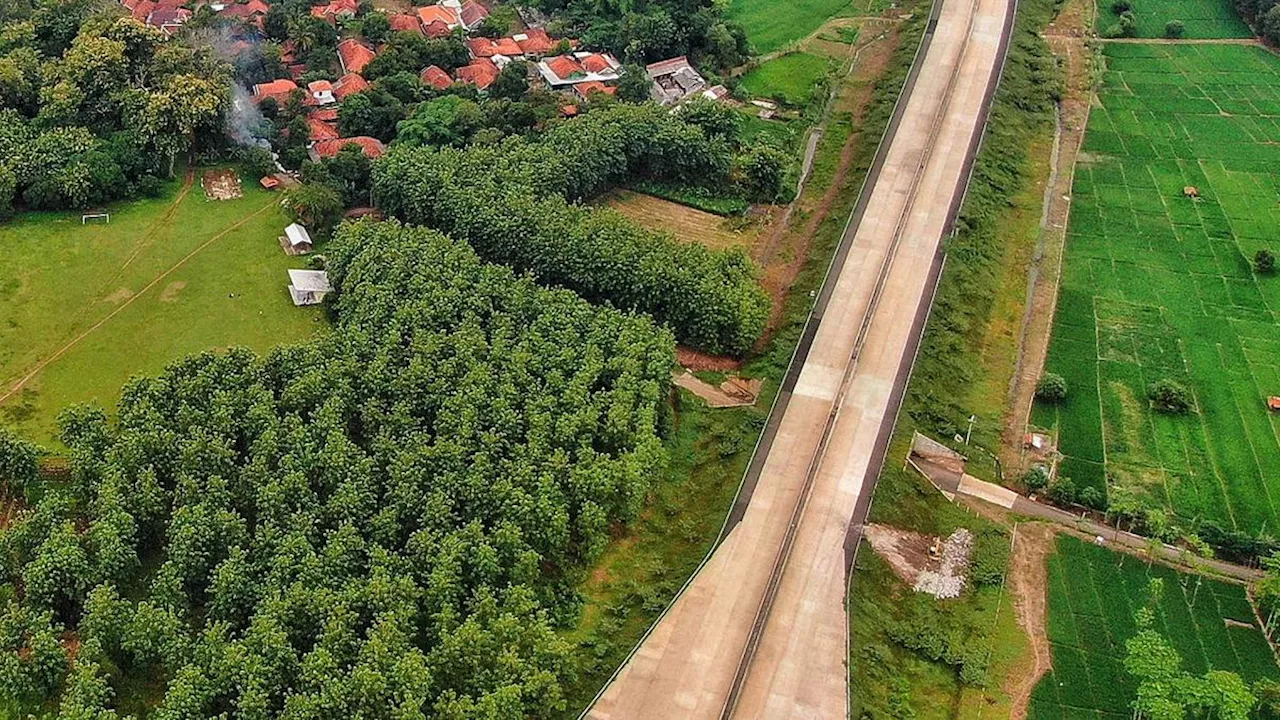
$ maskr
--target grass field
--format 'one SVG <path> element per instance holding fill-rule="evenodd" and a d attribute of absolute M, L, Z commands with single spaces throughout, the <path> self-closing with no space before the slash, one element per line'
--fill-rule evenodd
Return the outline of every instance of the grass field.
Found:
<path fill-rule="evenodd" d="M 1164 38 L 1166 22 L 1179 19 L 1184 25 L 1184 39 L 1230 38 L 1253 38 L 1253 33 L 1240 18 L 1231 0 L 1137 0 L 1132 2 L 1134 15 L 1137 22 L 1137 38 Z M 1098 27 L 1100 31 L 1117 22 L 1117 16 L 1112 9 L 1113 0 L 1097 0 Z"/>
<path fill-rule="evenodd" d="M 795 52 L 767 61 L 744 75 L 741 83 L 753 96 L 780 100 L 792 107 L 802 108 L 808 105 L 813 96 L 815 86 L 826 73 L 832 62 L 826 58 L 803 52 Z"/>
<path fill-rule="evenodd" d="M 1137 633 L 1134 617 L 1137 609 L 1147 604 L 1148 577 L 1163 577 L 1163 594 L 1157 611 L 1156 630 L 1170 640 L 1182 656 L 1184 669 L 1200 675 L 1210 668 L 1235 672 L 1251 683 L 1264 677 L 1280 679 L 1280 671 L 1266 641 L 1258 628 L 1243 587 L 1180 573 L 1157 564 L 1149 568 L 1138 559 L 1066 536 L 1060 536 L 1056 553 L 1049 558 L 1048 618 L 1047 631 L 1052 648 L 1053 670 L 1036 686 L 1028 716 L 1031 720 L 1128 719 L 1136 686 L 1123 668 L 1124 642 Z"/>
<path fill-rule="evenodd" d="M 845 16 L 875 15 L 892 6 L 890 0 L 800 0 L 782 5 L 775 0 L 729 0 L 729 17 L 744 25 L 754 53 L 767 54 L 808 36 L 816 31 L 830 18 Z"/>
<path fill-rule="evenodd" d="M 287 222 L 276 196 L 246 184 L 243 199 L 207 202 L 198 184 L 179 201 L 179 184 L 174 182 L 163 197 L 113 206 L 110 224 L 81 225 L 79 214 L 27 214 L 0 226 L 0 245 L 6 262 L 0 263 L 0 395 L 6 395 L 21 379 L 38 370 L 23 386 L 0 405 L 0 423 L 42 443 L 52 441 L 57 413 L 70 404 L 91 401 L 112 410 L 123 383 L 132 375 L 159 371 L 165 364 L 188 353 L 237 345 L 263 351 L 282 343 L 305 339 L 325 325 L 319 308 L 295 308 L 288 297 L 286 267 L 305 267 L 305 258 L 286 258 L 276 240 Z"/>
<path fill-rule="evenodd" d="M 1276 419 L 1265 410 L 1265 397 L 1280 393 L 1280 277 L 1255 275 L 1250 260 L 1261 247 L 1280 252 L 1280 183 L 1273 173 L 1280 156 L 1280 58 L 1251 46 L 1110 44 L 1105 49 L 1109 67 L 1090 121 L 1075 180 L 1065 265 L 1047 368 L 1067 378 L 1071 395 L 1059 408 L 1040 406 L 1032 417 L 1037 424 L 1058 427 L 1063 473 L 1080 485 L 1133 487 L 1187 517 L 1208 519 L 1249 532 L 1280 527 L 1280 444 Z M 1195 394 L 1195 410 L 1181 418 L 1152 412 L 1145 398 L 1145 387 L 1160 377 L 1184 382 Z M 1198 188 L 1200 200 L 1183 197 L 1186 186 Z"/>

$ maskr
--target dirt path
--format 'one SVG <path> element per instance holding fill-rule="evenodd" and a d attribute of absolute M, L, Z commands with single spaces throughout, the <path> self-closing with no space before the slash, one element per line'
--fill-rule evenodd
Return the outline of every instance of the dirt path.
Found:
<path fill-rule="evenodd" d="M 1025 720 L 1032 692 L 1040 680 L 1051 668 L 1052 659 L 1046 630 L 1047 614 L 1047 559 L 1054 549 L 1055 529 L 1040 523 L 1025 523 L 1017 526 L 1008 581 L 1013 598 L 1015 614 L 1030 643 L 1030 667 L 1016 667 L 1007 679 L 1005 691 L 1012 700 L 1010 720 Z"/>
<path fill-rule="evenodd" d="M 1027 296 L 1019 341 L 1017 365 L 1010 383 L 1001 454 L 1004 465 L 1019 474 L 1025 462 L 1022 439 L 1029 420 L 1036 384 L 1042 372 L 1047 355 L 1057 297 L 1066 237 L 1075 164 L 1083 141 L 1093 92 L 1091 81 L 1091 53 L 1085 42 L 1085 35 L 1092 22 L 1092 2 L 1088 0 L 1070 0 L 1055 22 L 1046 29 L 1044 36 L 1054 53 L 1064 62 L 1066 79 L 1063 97 L 1058 109 L 1050 181 L 1046 184 L 1039 239 L 1029 272 Z"/>
<path fill-rule="evenodd" d="M 9 388 L 0 398 L 1 405 L 19 391 L 33 378 L 45 368 L 87 337 L 95 332 L 178 269 L 213 243 L 274 206 L 273 201 L 236 222 L 203 242 L 174 264 L 150 281 L 147 285 L 120 304 L 117 308 L 68 342 L 48 357 L 40 362 L 29 372 Z"/>
<path fill-rule="evenodd" d="M 165 211 L 148 229 L 142 236 L 135 247 L 116 273 L 115 278 L 119 277 L 150 243 L 161 228 L 169 224 L 177 210 L 190 192 L 194 184 L 195 176 L 195 170 L 189 161 L 180 192 Z"/>

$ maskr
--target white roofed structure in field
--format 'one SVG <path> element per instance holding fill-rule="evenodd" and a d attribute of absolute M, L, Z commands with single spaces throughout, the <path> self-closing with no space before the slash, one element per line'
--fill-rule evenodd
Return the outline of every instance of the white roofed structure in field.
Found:
<path fill-rule="evenodd" d="M 312 250 L 312 241 L 305 227 L 297 223 L 289 224 L 285 229 L 285 235 L 291 247 L 297 250 L 308 251 Z"/>
<path fill-rule="evenodd" d="M 302 306 L 319 304 L 332 289 L 326 271 L 289 269 L 288 272 L 290 280 L 289 291 L 295 306 Z"/>

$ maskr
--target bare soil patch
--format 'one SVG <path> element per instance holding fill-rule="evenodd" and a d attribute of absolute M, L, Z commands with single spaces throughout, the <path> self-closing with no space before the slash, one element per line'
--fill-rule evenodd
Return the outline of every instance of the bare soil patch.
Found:
<path fill-rule="evenodd" d="M 1014 667 L 1006 680 L 1004 689 L 1012 701 L 1010 720 L 1025 720 L 1032 692 L 1039 681 L 1051 667 L 1051 654 L 1046 630 L 1047 614 L 1047 558 L 1054 550 L 1055 528 L 1038 522 L 1018 525 L 1010 561 L 1011 565 L 1007 580 L 1013 597 L 1015 616 L 1028 637 L 1031 649 L 1030 656 Z"/>
<path fill-rule="evenodd" d="M 102 298 L 104 302 L 112 304 L 118 304 L 127 301 L 133 296 L 133 292 L 129 288 L 121 287 L 109 295 Z"/>
<path fill-rule="evenodd" d="M 708 406 L 714 408 L 740 407 L 754 405 L 758 397 L 763 380 L 732 377 L 717 385 L 706 382 L 687 371 L 673 373 L 673 382 L 707 402 Z"/>
<path fill-rule="evenodd" d="M 884 525 L 870 524 L 865 526 L 863 534 L 877 554 L 886 560 L 896 575 L 918 592 L 926 593 L 941 599 L 958 597 L 966 580 L 972 535 L 968 530 L 960 529 L 945 538 L 929 536 Z"/>
<path fill-rule="evenodd" d="M 713 355 L 684 346 L 676 346 L 676 360 L 682 366 L 693 371 L 733 372 L 737 370 L 742 366 L 742 361 L 731 357 Z"/>
<path fill-rule="evenodd" d="M 231 169 L 205 170 L 201 180 L 201 185 L 204 190 L 207 199 L 214 200 L 229 200 L 242 197 L 241 181 L 237 173 Z"/>
<path fill-rule="evenodd" d="M 158 298 L 160 302 L 171 303 L 176 302 L 179 294 L 188 284 L 184 281 L 175 281 L 166 285 L 160 294 Z"/>
<path fill-rule="evenodd" d="M 759 221 L 750 217 L 740 218 L 728 218 L 699 210 L 660 198 L 624 189 L 617 189 L 607 194 L 602 200 L 603 204 L 647 227 L 672 233 L 678 240 L 698 243 L 713 249 L 741 248 L 746 249 L 752 247 L 759 231 Z"/>

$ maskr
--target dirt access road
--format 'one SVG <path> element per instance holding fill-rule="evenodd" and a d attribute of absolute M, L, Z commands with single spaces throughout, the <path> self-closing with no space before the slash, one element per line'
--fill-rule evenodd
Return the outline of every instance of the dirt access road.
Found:
<path fill-rule="evenodd" d="M 586 714 L 596 720 L 652 718 L 840 718 L 848 715 L 846 590 L 851 559 L 941 266 L 941 239 L 948 230 L 960 198 L 1012 24 L 1012 0 L 937 0 L 921 51 L 887 137 L 819 298 L 720 543 Z"/>

